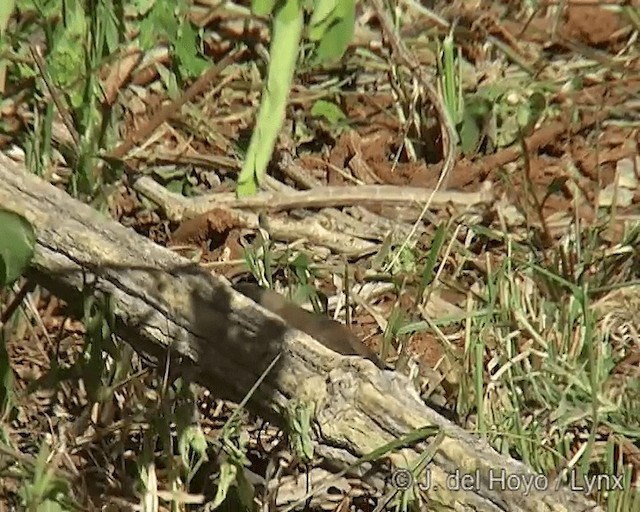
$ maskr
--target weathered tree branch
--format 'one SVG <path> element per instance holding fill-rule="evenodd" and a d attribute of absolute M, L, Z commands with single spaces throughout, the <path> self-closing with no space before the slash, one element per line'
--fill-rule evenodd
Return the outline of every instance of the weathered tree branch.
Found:
<path fill-rule="evenodd" d="M 0 153 L 0 206 L 26 216 L 37 232 L 37 247 L 32 269 L 35 280 L 69 302 L 88 286 L 113 298 L 117 317 L 117 334 L 151 361 L 160 361 L 167 355 L 197 370 L 197 379 L 218 396 L 240 401 L 275 357 L 280 358 L 248 406 L 259 414 L 277 418 L 289 399 L 312 400 L 316 405 L 317 439 L 316 453 L 342 466 L 383 445 L 424 426 L 435 425 L 446 435 L 429 466 L 432 486 L 426 492 L 435 510 L 512 511 L 573 511 L 601 510 L 580 493 L 561 488 L 538 489 L 509 491 L 489 481 L 491 473 L 530 478 L 535 474 L 519 462 L 498 454 L 486 443 L 449 422 L 427 407 L 403 376 L 379 370 L 366 360 L 338 356 L 305 334 L 291 329 L 279 318 L 228 287 L 226 283 L 180 257 L 112 221 L 53 186 L 28 173 L 19 165 Z M 449 490 L 446 477 L 456 472 L 482 475 L 472 490 Z M 359 469 L 368 471 L 367 479 L 382 492 L 389 491 L 389 473 L 368 463 Z M 415 459 L 429 444 L 403 449 L 403 456 Z"/>

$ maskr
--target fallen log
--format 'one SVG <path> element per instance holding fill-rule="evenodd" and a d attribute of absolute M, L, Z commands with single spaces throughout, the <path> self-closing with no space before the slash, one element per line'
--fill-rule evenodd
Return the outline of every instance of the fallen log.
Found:
<path fill-rule="evenodd" d="M 25 171 L 24 167 L 0 153 L 0 207 L 26 216 L 36 231 L 37 245 L 30 275 L 40 284 L 70 303 L 88 286 L 97 293 L 110 295 L 115 305 L 116 333 L 146 359 L 157 364 L 169 358 L 183 367 L 193 370 L 197 380 L 217 396 L 239 402 L 264 372 L 275 361 L 271 371 L 246 406 L 255 413 L 280 420 L 289 400 L 296 399 L 315 404 L 315 452 L 337 467 L 346 467 L 383 445 L 428 426 L 438 427 L 441 437 L 428 468 L 430 485 L 423 487 L 432 509 L 447 511 L 601 511 L 583 493 L 559 486 L 543 475 L 537 475 L 520 462 L 497 453 L 485 441 L 461 429 L 425 405 L 406 377 L 378 369 L 370 361 L 336 354 L 233 289 L 227 283 L 77 201 L 54 186 Z M 368 462 L 357 469 L 382 495 L 389 492 L 393 483 L 389 470 Z M 390 461 L 415 460 L 430 447 L 428 440 L 389 457 Z M 453 475 L 469 475 L 464 486 L 455 487 Z"/>

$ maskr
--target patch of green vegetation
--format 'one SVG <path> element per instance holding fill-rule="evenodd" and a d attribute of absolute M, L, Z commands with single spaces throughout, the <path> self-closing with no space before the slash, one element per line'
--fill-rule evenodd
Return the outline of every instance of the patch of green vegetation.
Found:
<path fill-rule="evenodd" d="M 462 63 L 459 48 L 456 48 L 452 32 L 450 32 L 439 46 L 438 61 L 439 87 L 446 107 L 457 129 L 460 147 L 464 155 L 470 157 L 476 155 L 482 145 L 486 146 L 483 152 L 490 153 L 513 144 L 522 135 L 529 135 L 547 109 L 545 94 L 548 90 L 547 85 L 532 80 L 526 72 L 521 76 L 481 85 L 472 93 L 463 92 L 461 74 Z"/>
<path fill-rule="evenodd" d="M 331 61 L 340 58 L 346 49 L 352 35 L 355 21 L 355 0 L 320 0 L 315 2 L 296 0 L 285 0 L 281 2 L 270 0 L 252 0 L 252 11 L 258 15 L 271 14 L 272 21 L 270 58 L 260 106 L 250 142 L 241 172 L 238 178 L 237 191 L 239 197 L 254 194 L 262 183 L 278 137 L 284 121 L 286 107 L 296 67 L 305 26 L 305 11 L 311 11 L 306 36 L 313 45 L 312 59 L 316 63 Z"/>
<path fill-rule="evenodd" d="M 104 195 L 103 186 L 111 182 L 123 169 L 118 161 L 106 161 L 101 158 L 118 143 L 122 110 L 118 102 L 105 96 L 106 77 L 117 60 L 136 48 L 147 50 L 160 44 L 167 44 L 171 49 L 172 62 L 169 68 L 158 69 L 173 98 L 177 95 L 181 85 L 202 73 L 210 64 L 201 56 L 200 32 L 188 19 L 189 3 L 184 0 L 178 2 L 166 0 L 142 1 L 127 5 L 111 0 L 49 0 L 20 0 L 15 3 L 15 16 L 1 35 L 7 86 L 21 89 L 27 96 L 20 99 L 32 109 L 32 121 L 23 143 L 30 169 L 41 176 L 49 175 L 60 160 L 72 171 L 68 181 L 70 194 L 91 199 Z M 27 90 L 22 87 L 31 81 L 35 86 Z"/>

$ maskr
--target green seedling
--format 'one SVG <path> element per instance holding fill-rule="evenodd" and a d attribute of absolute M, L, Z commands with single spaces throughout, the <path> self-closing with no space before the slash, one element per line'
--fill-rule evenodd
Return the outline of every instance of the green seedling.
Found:
<path fill-rule="evenodd" d="M 285 120 L 285 111 L 304 32 L 305 10 L 312 10 L 308 28 L 308 38 L 314 45 L 314 59 L 316 63 L 324 62 L 336 59 L 342 56 L 352 35 L 355 21 L 355 0 L 319 0 L 313 3 L 300 0 L 284 0 L 277 2 L 270 0 L 253 0 L 252 5 L 253 12 L 260 15 L 270 14 L 272 18 L 272 29 L 269 61 L 267 75 L 260 106 L 249 146 L 241 172 L 238 178 L 237 195 L 242 196 L 255 194 L 262 183 L 279 134 Z"/>

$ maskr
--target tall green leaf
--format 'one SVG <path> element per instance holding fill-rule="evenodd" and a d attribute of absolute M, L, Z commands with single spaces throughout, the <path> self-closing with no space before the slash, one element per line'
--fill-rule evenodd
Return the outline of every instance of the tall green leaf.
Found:
<path fill-rule="evenodd" d="M 330 62 L 341 58 L 352 38 L 355 22 L 355 0 L 318 0 L 310 20 L 308 38 L 317 44 L 315 51 L 315 59 L 316 63 L 325 62 Z"/>
<path fill-rule="evenodd" d="M 6 286 L 12 283 L 19 278 L 27 267 L 33 257 L 35 244 L 35 234 L 32 226 L 24 217 L 16 213 L 5 210 L 0 210 L 0 287 Z"/>
<path fill-rule="evenodd" d="M 303 26 L 303 11 L 300 0 L 286 0 L 277 6 L 274 14 L 267 82 L 263 94 L 255 126 L 243 167 L 238 179 L 237 192 L 238 196 L 245 196 L 254 194 L 263 180 L 279 133 L 283 125 L 286 107 L 295 69 Z"/>

